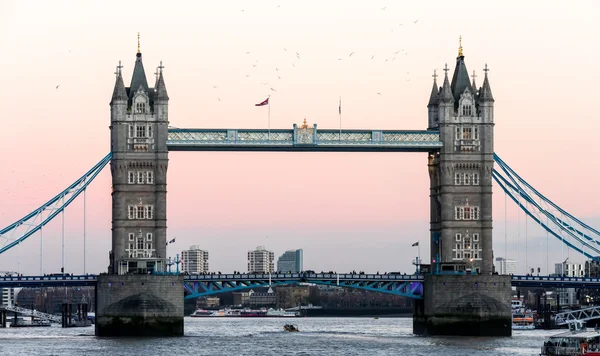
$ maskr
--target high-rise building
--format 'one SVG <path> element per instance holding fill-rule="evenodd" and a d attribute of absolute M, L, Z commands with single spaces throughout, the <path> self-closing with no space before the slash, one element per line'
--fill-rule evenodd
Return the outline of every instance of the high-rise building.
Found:
<path fill-rule="evenodd" d="M 274 252 L 266 250 L 265 246 L 259 246 L 254 250 L 248 252 L 248 272 L 270 273 L 274 273 Z"/>
<path fill-rule="evenodd" d="M 290 272 L 295 273 L 303 271 L 303 252 L 302 248 L 297 250 L 290 250 L 286 251 L 278 258 L 277 265 L 277 271 L 282 272 Z"/>
<path fill-rule="evenodd" d="M 182 251 L 182 272 L 193 273 L 207 273 L 209 270 L 209 265 L 208 263 L 209 255 L 208 251 L 203 250 L 197 245 L 193 245 L 187 250 Z"/>
<path fill-rule="evenodd" d="M 500 275 L 506 275 L 515 274 L 517 273 L 516 268 L 517 270 L 516 265 L 517 265 L 516 260 L 503 258 L 501 257 L 497 257 L 495 263 L 495 271 Z"/>

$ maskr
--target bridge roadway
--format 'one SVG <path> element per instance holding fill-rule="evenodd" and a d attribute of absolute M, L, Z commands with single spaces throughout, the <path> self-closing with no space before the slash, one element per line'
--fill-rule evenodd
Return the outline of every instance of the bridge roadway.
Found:
<path fill-rule="evenodd" d="M 423 275 L 389 274 L 341 274 L 319 273 L 304 273 L 276 274 L 224 274 L 184 275 L 184 286 L 187 298 L 192 298 L 219 293 L 253 288 L 284 285 L 302 282 L 367 290 L 393 294 L 418 299 L 422 298 L 422 283 L 424 279 Z M 0 288 L 70 287 L 81 286 L 96 286 L 97 280 L 97 275 L 53 275 L 51 276 L 10 276 L 0 277 Z M 550 288 L 600 288 L 600 278 L 537 276 L 529 276 L 513 275 L 511 286 Z"/>

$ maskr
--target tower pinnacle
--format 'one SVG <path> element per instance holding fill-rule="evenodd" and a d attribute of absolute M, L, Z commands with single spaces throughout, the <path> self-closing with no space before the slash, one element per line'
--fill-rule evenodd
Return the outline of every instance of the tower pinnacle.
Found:
<path fill-rule="evenodd" d="M 459 42 L 458 55 L 459 57 L 464 56 L 463 52 L 462 43 L 462 36 L 459 36 Z M 139 38 L 139 35 L 138 36 Z"/>
<path fill-rule="evenodd" d="M 138 43 L 137 46 L 137 53 L 140 54 L 141 54 L 140 45 L 140 34 L 138 31 L 137 36 Z"/>

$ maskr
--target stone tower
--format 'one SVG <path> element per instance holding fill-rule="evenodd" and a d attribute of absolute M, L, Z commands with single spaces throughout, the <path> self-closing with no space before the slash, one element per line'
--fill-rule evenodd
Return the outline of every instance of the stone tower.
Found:
<path fill-rule="evenodd" d="M 461 43 L 451 83 L 448 78 L 448 69 L 446 64 L 443 85 L 438 89 L 434 73 L 434 82 L 428 105 L 428 129 L 439 130 L 443 146 L 439 152 L 429 152 L 428 163 L 430 179 L 430 196 L 431 212 L 430 221 L 432 265 L 441 269 L 454 267 L 443 263 L 453 262 L 465 263 L 467 268 L 482 274 L 491 274 L 493 262 L 492 250 L 492 171 L 494 162 L 493 107 L 494 101 L 487 75 L 487 64 L 484 70 L 485 75 L 482 87 L 476 89 L 474 79 L 470 83 Z"/>
<path fill-rule="evenodd" d="M 116 80 L 110 105 L 111 115 L 111 145 L 112 159 L 111 163 L 112 185 L 112 249 L 110 253 L 109 274 L 146 274 L 153 271 L 166 271 L 166 183 L 168 160 L 167 142 L 168 128 L 168 97 L 162 71 L 162 61 L 157 70 L 154 89 L 149 87 L 145 73 L 140 50 L 138 34 L 138 50 L 130 86 L 125 88 L 122 76 L 120 61 L 116 73 Z"/>

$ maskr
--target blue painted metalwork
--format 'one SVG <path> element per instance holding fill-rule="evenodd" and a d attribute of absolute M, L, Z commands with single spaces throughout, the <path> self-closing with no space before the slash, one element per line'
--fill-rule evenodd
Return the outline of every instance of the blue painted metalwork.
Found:
<path fill-rule="evenodd" d="M 39 230 L 67 207 L 94 179 L 111 160 L 112 153 L 109 153 L 91 169 L 67 188 L 34 211 L 12 224 L 0 230 L 0 254 L 17 245 Z M 43 213 L 49 213 L 44 219 Z"/>
<path fill-rule="evenodd" d="M 184 287 L 187 294 L 185 298 L 190 299 L 215 294 L 254 288 L 294 284 L 300 282 L 360 289 L 396 295 L 416 299 L 422 299 L 423 291 L 422 285 L 423 277 L 419 275 L 400 275 L 392 274 L 388 275 L 368 274 L 332 274 L 292 273 L 290 274 L 238 274 L 204 275 L 184 276 Z"/>
<path fill-rule="evenodd" d="M 295 124 L 292 130 L 275 129 L 271 130 L 258 129 L 254 130 L 232 129 L 191 129 L 169 128 L 167 146 L 170 151 L 330 151 L 352 151 L 361 152 L 384 151 L 407 151 L 426 152 L 438 150 L 442 147 L 438 131 L 428 130 L 399 131 L 393 130 L 318 130 L 316 124 L 311 127 L 304 125 L 298 128 Z"/>
<path fill-rule="evenodd" d="M 552 202 L 536 190 L 522 178 L 515 173 L 509 166 L 495 154 L 495 160 L 501 170 L 494 170 L 492 176 L 507 195 L 535 222 L 568 247 L 582 254 L 588 258 L 599 261 L 598 255 L 600 255 L 600 234 L 597 230 L 582 222 Z"/>

